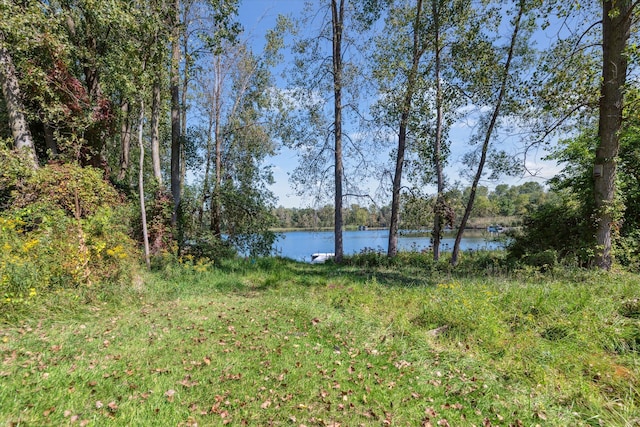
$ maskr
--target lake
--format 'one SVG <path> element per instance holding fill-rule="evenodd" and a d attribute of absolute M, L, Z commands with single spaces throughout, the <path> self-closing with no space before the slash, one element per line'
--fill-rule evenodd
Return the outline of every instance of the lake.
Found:
<path fill-rule="evenodd" d="M 311 253 L 324 252 L 334 252 L 334 231 L 292 231 L 282 233 L 280 238 L 274 244 L 274 250 L 277 255 L 300 261 L 311 261 Z M 389 230 L 343 231 L 344 254 L 349 255 L 359 253 L 366 249 L 372 249 L 378 251 L 386 252 L 388 242 Z M 504 247 L 504 243 L 488 240 L 487 233 L 475 231 L 466 232 L 461 242 L 461 250 L 499 249 Z M 420 251 L 430 248 L 431 244 L 430 237 L 406 236 L 401 235 L 398 240 L 399 251 Z M 456 235 L 445 235 L 441 243 L 441 251 L 452 251 Z"/>

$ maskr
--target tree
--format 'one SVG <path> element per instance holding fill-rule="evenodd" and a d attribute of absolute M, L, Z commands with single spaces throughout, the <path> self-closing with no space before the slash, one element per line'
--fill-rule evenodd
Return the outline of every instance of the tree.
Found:
<path fill-rule="evenodd" d="M 173 202 L 173 209 L 171 223 L 175 230 L 179 228 L 179 217 L 182 187 L 180 162 L 181 160 L 181 136 L 180 113 L 180 100 L 179 93 L 180 75 L 179 71 L 180 59 L 180 0 L 174 0 L 170 7 L 170 25 L 172 33 L 171 40 L 171 61 L 170 82 L 171 104 L 171 152 L 170 185 Z M 181 233 L 178 229 L 178 237 Z M 179 236 L 177 240 L 181 240 Z"/>
<path fill-rule="evenodd" d="M 332 22 L 332 49 L 334 96 L 334 153 L 335 157 L 334 170 L 334 182 L 335 188 L 334 199 L 335 215 L 334 223 L 335 261 L 338 263 L 342 262 L 343 252 L 343 237 L 342 233 L 343 225 L 343 218 L 342 207 L 343 195 L 342 186 L 344 174 L 343 165 L 343 158 L 342 139 L 343 135 L 342 126 L 342 111 L 343 67 L 342 58 L 343 54 L 342 41 L 344 24 L 345 0 L 331 0 Z"/>
<path fill-rule="evenodd" d="M 144 154 L 143 133 L 144 111 L 144 102 L 140 99 L 140 111 L 138 125 L 138 141 L 140 153 L 139 154 L 139 174 L 138 187 L 141 215 L 143 239 L 145 262 L 148 268 L 150 268 L 150 257 L 149 240 L 147 224 L 147 219 L 145 203 L 144 178 Z"/>
<path fill-rule="evenodd" d="M 473 101 L 485 102 L 492 107 L 489 114 L 481 118 L 481 130 L 478 136 L 481 141 L 481 146 L 475 174 L 471 185 L 469 197 L 456 236 L 452 253 L 451 264 L 456 265 L 458 261 L 461 239 L 470 216 L 472 212 L 479 183 L 483 175 L 489 152 L 490 144 L 497 126 L 499 117 L 503 114 L 503 105 L 508 106 L 509 101 L 514 99 L 514 73 L 512 66 L 519 56 L 524 56 L 526 49 L 522 42 L 523 38 L 522 33 L 526 33 L 531 30 L 531 21 L 527 21 L 527 15 L 531 10 L 531 5 L 523 0 L 517 0 L 516 9 L 512 22 L 513 27 L 509 43 L 506 49 L 507 54 L 504 63 L 500 64 L 498 53 L 488 40 L 476 40 L 487 50 L 480 52 L 469 52 L 466 45 L 465 50 L 473 55 L 478 54 L 482 55 L 476 69 L 471 71 L 472 75 L 467 74 L 462 76 L 471 79 L 471 86 L 483 85 L 483 81 L 492 74 L 494 84 L 480 89 L 480 96 Z M 475 45 L 476 49 L 481 46 Z"/>
<path fill-rule="evenodd" d="M 38 169 L 38 162 L 34 144 L 25 114 L 25 108 L 23 102 L 15 67 L 10 54 L 6 46 L 6 40 L 3 32 L 0 29 L 0 84 L 2 87 L 2 93 L 7 109 L 9 117 L 9 124 L 12 132 L 15 148 L 21 151 L 25 151 L 29 162 L 34 169 Z"/>
<path fill-rule="evenodd" d="M 343 127 L 346 113 L 357 111 L 356 90 L 358 77 L 352 52 L 353 40 L 348 37 L 347 30 L 354 26 L 352 18 L 357 14 L 353 5 L 346 0 L 319 0 L 319 10 L 306 9 L 306 14 L 298 24 L 307 28 L 319 25 L 317 33 L 311 37 L 299 37 L 294 40 L 294 68 L 290 74 L 289 88 L 283 97 L 288 97 L 291 110 L 289 132 L 284 141 L 301 153 L 301 162 L 291 178 L 301 194 L 311 194 L 320 202 L 327 188 L 333 188 L 334 214 L 334 249 L 336 262 L 341 262 L 343 255 L 343 203 L 345 196 L 345 186 L 349 185 L 345 173 L 345 161 L 346 141 L 352 149 L 358 142 L 345 137 L 346 133 Z"/>
<path fill-rule="evenodd" d="M 602 5 L 603 16 L 602 21 L 602 81 L 600 93 L 598 138 L 600 142 L 597 148 L 593 174 L 597 228 L 596 266 L 609 271 L 612 265 L 612 229 L 615 225 L 617 212 L 614 203 L 616 191 L 616 172 L 620 141 L 619 135 L 622 124 L 623 98 L 623 88 L 626 82 L 628 60 L 626 51 L 632 22 L 634 17 L 633 12 L 637 3 L 629 0 L 603 0 Z"/>
<path fill-rule="evenodd" d="M 396 256 L 398 249 L 398 233 L 400 218 L 400 193 L 402 181 L 402 173 L 405 160 L 404 154 L 406 147 L 407 131 L 418 74 L 418 68 L 422 54 L 427 50 L 421 42 L 422 12 L 422 0 L 416 0 L 415 17 L 413 21 L 412 30 L 413 39 L 411 51 L 411 66 L 406 76 L 405 89 L 403 97 L 399 106 L 400 110 L 399 128 L 398 135 L 398 145 L 396 155 L 395 169 L 393 181 L 390 228 L 389 229 L 388 256 Z"/>
<path fill-rule="evenodd" d="M 616 200 L 617 157 L 620 149 L 620 131 L 622 123 L 623 97 L 628 71 L 629 41 L 638 3 L 625 0 L 601 0 L 599 9 L 589 9 L 589 4 L 580 7 L 564 2 L 551 2 L 562 19 L 570 17 L 578 21 L 580 10 L 586 10 L 575 28 L 571 28 L 569 36 L 558 40 L 551 51 L 550 60 L 542 63 L 539 81 L 547 81 L 548 85 L 542 85 L 537 98 L 543 100 L 541 112 L 551 118 L 542 121 L 540 140 L 558 130 L 591 128 L 594 119 L 598 121 L 599 144 L 596 148 L 590 185 L 594 188 L 593 196 L 594 206 L 593 216 L 596 224 L 595 265 L 603 269 L 610 269 L 612 264 L 612 233 L 618 227 L 617 220 L 621 213 L 620 199 Z M 593 15 L 600 15 L 603 19 L 593 22 Z"/>
<path fill-rule="evenodd" d="M 471 6 L 466 0 L 432 0 L 427 2 L 419 1 L 398 1 L 390 2 L 385 22 L 384 36 L 376 37 L 373 72 L 382 99 L 375 104 L 373 113 L 376 121 L 399 136 L 397 147 L 393 152 L 395 167 L 393 175 L 390 229 L 388 255 L 393 257 L 397 252 L 397 246 L 401 192 L 408 185 L 402 181 L 407 180 L 413 184 L 409 198 L 425 198 L 423 187 L 435 182 L 437 189 L 436 203 L 431 203 L 433 223 L 434 258 L 438 259 L 443 226 L 451 220 L 451 211 L 444 196 L 445 180 L 443 169 L 448 156 L 448 131 L 458 114 L 456 110 L 466 102 L 455 86 L 450 84 L 455 58 L 451 53 L 452 48 L 466 31 L 465 24 L 469 18 Z"/>

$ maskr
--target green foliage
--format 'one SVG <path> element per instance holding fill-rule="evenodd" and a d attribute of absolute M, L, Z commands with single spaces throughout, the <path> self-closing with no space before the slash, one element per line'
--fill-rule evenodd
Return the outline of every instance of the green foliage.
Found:
<path fill-rule="evenodd" d="M 64 164 L 53 163 L 43 168 L 22 183 L 14 198 L 14 208 L 25 208 L 34 204 L 45 203 L 63 211 L 67 216 L 75 218 L 86 218 L 95 214 L 100 207 L 117 205 L 122 202 L 121 198 L 111 185 L 103 177 L 103 171 L 89 167 L 83 168 L 75 164 L 68 163 Z"/>
<path fill-rule="evenodd" d="M 523 233 L 517 235 L 509 250 L 513 257 L 528 259 L 527 263 L 538 264 L 545 251 L 557 252 L 558 261 L 586 266 L 590 264 L 595 248 L 596 221 L 594 217 L 595 203 L 592 174 L 597 142 L 596 129 L 591 127 L 584 130 L 575 138 L 563 141 L 551 158 L 563 164 L 564 170 L 550 181 L 552 192 L 547 201 L 542 197 L 543 206 L 525 218 Z M 638 140 L 640 119 L 634 106 L 639 95 L 638 88 L 629 88 L 625 100 L 628 106 L 624 112 L 624 124 L 621 132 L 617 179 L 617 195 L 613 206 L 615 223 L 613 237 L 614 254 L 617 262 L 626 267 L 637 271 L 640 251 L 639 217 L 640 207 L 640 147 Z"/>
<path fill-rule="evenodd" d="M 616 259 L 621 264 L 632 271 L 640 272 L 640 229 L 635 229 L 619 238 L 615 251 Z"/>
<path fill-rule="evenodd" d="M 508 246 L 509 255 L 516 259 L 523 259 L 526 264 L 536 266 L 548 265 L 553 266 L 556 262 L 555 258 L 573 264 L 584 266 L 588 265 L 593 254 L 595 228 L 590 218 L 590 213 L 585 211 L 584 206 L 567 196 L 556 201 L 545 204 L 524 219 L 522 231 L 513 235 L 514 239 Z"/>
<path fill-rule="evenodd" d="M 173 209 L 173 201 L 170 193 L 162 189 L 157 189 L 149 200 L 145 203 L 146 209 L 148 233 L 151 256 L 161 259 L 171 253 L 175 253 L 173 234 L 171 226 L 171 217 Z M 141 245 L 143 241 L 142 232 L 142 221 L 139 210 L 140 209 L 136 209 L 132 221 L 135 226 L 133 236 Z"/>
<path fill-rule="evenodd" d="M 11 140 L 4 141 L 0 140 L 0 164 L 3 166 L 0 169 L 0 210 L 8 208 L 13 202 L 13 197 L 12 193 L 15 191 L 22 181 L 31 176 L 33 172 L 33 168 L 29 166 L 29 163 L 22 158 L 21 153 L 14 151 L 9 148 L 12 144 Z"/>
<path fill-rule="evenodd" d="M 89 300 L 111 298 L 119 294 L 123 286 L 130 286 L 132 277 L 137 265 L 136 245 L 130 238 L 129 220 L 131 213 L 128 206 L 120 202 L 119 196 L 102 178 L 99 171 L 70 165 L 50 165 L 40 169 L 18 185 L 19 191 L 15 191 L 13 207 L 0 213 L 2 228 L 0 235 L 0 245 L 3 249 L 0 258 L 0 315 L 6 315 L 12 311 L 25 309 L 32 304 L 46 303 L 48 296 L 71 291 L 75 297 Z"/>

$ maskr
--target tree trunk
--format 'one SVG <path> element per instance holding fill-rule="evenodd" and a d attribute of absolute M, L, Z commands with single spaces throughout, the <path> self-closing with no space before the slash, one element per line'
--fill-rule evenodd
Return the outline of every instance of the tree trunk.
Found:
<path fill-rule="evenodd" d="M 486 161 L 489 145 L 500 113 L 500 109 L 506 92 L 510 69 L 515 50 L 518 35 L 522 18 L 524 14 L 525 0 L 520 0 L 519 7 L 510 43 L 507 59 L 502 73 L 499 92 L 490 121 L 486 130 L 482 147 L 481 156 L 475 176 L 471 186 L 470 195 L 459 227 L 457 231 L 452 253 L 451 264 L 455 266 L 458 262 L 461 240 L 473 207 L 479 182 L 481 178 Z"/>
<path fill-rule="evenodd" d="M 332 0 L 331 5 L 332 10 L 333 48 L 333 72 L 334 94 L 334 126 L 335 160 L 334 169 L 335 175 L 334 238 L 335 250 L 334 248 L 335 261 L 338 263 L 342 262 L 343 256 L 343 225 L 342 202 L 343 195 L 342 186 L 344 173 L 343 169 L 342 152 L 342 74 L 343 70 L 342 57 L 342 36 L 344 20 L 344 14 L 345 0 L 336 0 Z"/>
<path fill-rule="evenodd" d="M 435 210 L 434 214 L 433 243 L 433 259 L 438 262 L 440 255 L 440 244 L 442 236 L 443 208 L 445 204 L 443 199 L 444 183 L 442 159 L 441 157 L 443 117 L 443 97 L 440 74 L 441 70 L 439 12 L 437 0 L 432 0 L 432 11 L 434 23 L 434 43 L 435 47 L 434 70 L 436 85 L 436 128 L 434 146 L 434 162 L 436 171 L 437 185 L 437 193 Z"/>
<path fill-rule="evenodd" d="M 159 129 L 160 125 L 161 103 L 161 73 L 158 69 L 158 74 L 152 88 L 152 106 L 151 129 L 151 151 L 154 176 L 159 187 L 163 187 L 163 183 L 161 170 L 160 151 L 160 131 Z"/>
<path fill-rule="evenodd" d="M 202 194 L 199 205 L 198 212 L 198 224 L 201 229 L 203 226 L 203 222 L 204 210 L 208 200 L 210 196 L 210 178 L 211 160 L 213 147 L 213 142 L 211 137 L 212 129 L 212 124 L 210 120 L 208 129 L 207 140 L 207 144 L 205 158 L 205 168 L 203 180 L 203 185 Z"/>
<path fill-rule="evenodd" d="M 139 160 L 139 196 L 141 213 L 145 261 L 147 268 L 150 268 L 150 254 L 148 233 L 146 211 L 144 193 L 144 155 L 143 132 L 144 108 L 144 103 L 142 99 L 140 101 L 140 111 L 138 127 L 138 140 L 140 153 Z"/>
<path fill-rule="evenodd" d="M 406 145 L 407 130 L 415 84 L 417 77 L 419 62 L 424 50 L 420 48 L 420 33 L 422 6 L 422 0 L 417 0 L 416 9 L 416 15 L 413 27 L 412 63 L 407 82 L 406 90 L 403 101 L 398 136 L 398 147 L 392 192 L 391 218 L 390 219 L 388 249 L 387 253 L 389 257 L 393 257 L 397 255 L 398 249 L 398 235 L 400 219 L 400 203 L 402 176 L 404 163 L 404 156 Z"/>
<path fill-rule="evenodd" d="M 127 171 L 129 167 L 130 155 L 131 125 L 129 118 L 129 102 L 125 99 L 121 105 L 122 118 L 120 135 L 121 147 L 120 166 L 118 176 L 118 180 L 121 181 L 125 179 Z"/>
<path fill-rule="evenodd" d="M 172 227 L 179 228 L 178 216 L 180 211 L 181 197 L 181 169 L 180 165 L 181 155 L 181 139 L 179 87 L 180 77 L 179 69 L 180 55 L 180 0 L 174 0 L 172 14 L 172 27 L 173 34 L 172 47 L 170 89 L 171 95 L 171 191 L 174 204 L 171 221 Z M 180 230 L 177 230 L 178 241 L 180 239 Z"/>
<path fill-rule="evenodd" d="M 616 220 L 616 215 L 614 203 L 615 197 L 616 161 L 619 149 L 619 134 L 622 123 L 623 95 L 623 87 L 626 81 L 627 67 L 627 59 L 625 51 L 630 35 L 630 30 L 632 14 L 631 0 L 619 0 L 614 3 L 612 0 L 603 0 L 603 7 L 603 63 L 601 93 L 599 111 L 599 147 L 597 148 L 594 169 L 594 187 L 597 223 L 595 264 L 602 269 L 609 270 L 612 265 L 612 229 Z"/>
<path fill-rule="evenodd" d="M 215 179 L 213 187 L 213 193 L 211 197 L 211 207 L 210 211 L 211 217 L 211 229 L 215 237 L 221 238 L 221 198 L 222 176 L 222 138 L 221 131 L 222 99 L 222 87 L 223 83 L 221 58 L 217 55 L 214 66 L 215 68 L 214 97 L 213 103 L 214 105 L 213 115 L 215 154 Z"/>
<path fill-rule="evenodd" d="M 27 155 L 28 160 L 34 169 L 38 169 L 38 162 L 33 139 L 28 126 L 28 122 L 24 112 L 25 110 L 21 96 L 17 74 L 10 54 L 5 46 L 5 39 L 4 35 L 0 30 L 0 83 L 2 87 L 2 91 L 9 117 L 9 123 L 14 141 L 14 145 L 17 150 L 24 151 Z"/>
<path fill-rule="evenodd" d="M 181 42 L 182 40 L 182 51 L 184 55 L 184 64 L 183 75 L 181 80 L 182 86 L 180 93 L 181 100 L 180 105 L 180 127 L 182 137 L 186 136 L 187 126 L 187 97 L 190 80 L 190 73 L 192 65 L 192 61 L 191 56 L 188 51 L 188 45 L 189 39 L 187 24 L 188 26 L 189 12 L 191 1 L 184 1 L 183 4 L 184 11 L 183 20 L 185 27 L 182 33 Z M 185 150 L 181 149 L 180 180 L 181 184 L 185 182 L 186 174 L 186 165 Z"/>

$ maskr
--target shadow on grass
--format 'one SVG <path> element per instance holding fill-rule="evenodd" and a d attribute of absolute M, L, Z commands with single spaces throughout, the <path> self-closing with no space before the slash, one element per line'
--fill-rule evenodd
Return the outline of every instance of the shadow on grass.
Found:
<path fill-rule="evenodd" d="M 384 286 L 391 287 L 410 288 L 432 286 L 438 282 L 437 277 L 430 270 L 412 266 L 373 267 L 367 266 L 341 265 L 330 262 L 323 264 L 311 264 L 278 257 L 268 258 L 228 260 L 215 265 L 217 270 L 226 274 L 246 277 L 254 285 L 250 287 L 254 290 L 263 291 L 277 287 L 285 283 L 289 283 L 306 287 L 322 287 L 328 285 L 337 280 L 344 279 L 360 284 L 365 284 L 373 281 Z"/>

